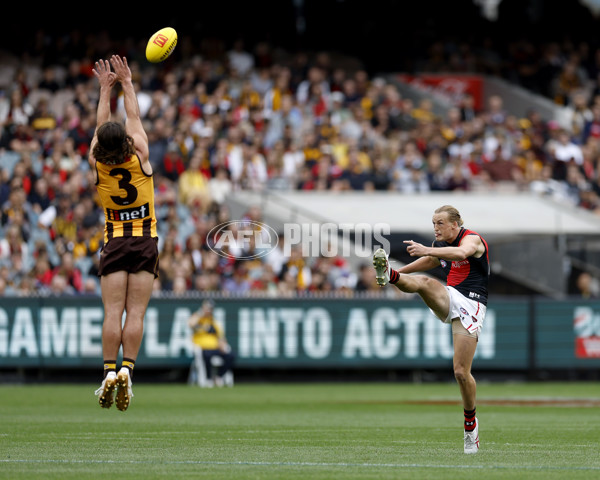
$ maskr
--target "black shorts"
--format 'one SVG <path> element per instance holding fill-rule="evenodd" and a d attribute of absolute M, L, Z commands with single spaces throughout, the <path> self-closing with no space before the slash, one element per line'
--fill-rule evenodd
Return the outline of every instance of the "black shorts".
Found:
<path fill-rule="evenodd" d="M 116 237 L 109 240 L 103 249 L 100 258 L 98 277 L 119 271 L 126 271 L 129 273 L 136 273 L 140 271 L 148 271 L 158 278 L 159 264 L 158 238 L 146 237 Z"/>

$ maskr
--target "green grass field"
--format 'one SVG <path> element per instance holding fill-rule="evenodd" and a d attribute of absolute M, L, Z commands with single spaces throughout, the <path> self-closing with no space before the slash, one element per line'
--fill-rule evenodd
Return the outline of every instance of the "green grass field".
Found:
<path fill-rule="evenodd" d="M 134 398 L 128 412 L 100 409 L 93 394 L 96 385 L 0 386 L 0 479 L 58 479 L 111 478 L 140 479 L 171 478 L 250 479 L 486 479 L 600 479 L 600 386 L 592 383 L 479 384 L 478 416 L 480 421 L 481 450 L 476 456 L 462 454 L 462 413 L 456 384 L 385 384 L 241 384 L 229 389 L 208 389 L 168 384 L 134 384 Z"/>

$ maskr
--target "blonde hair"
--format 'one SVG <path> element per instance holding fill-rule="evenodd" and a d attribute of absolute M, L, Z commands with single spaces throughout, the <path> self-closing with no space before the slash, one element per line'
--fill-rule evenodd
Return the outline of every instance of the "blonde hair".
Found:
<path fill-rule="evenodd" d="M 463 221 L 459 212 L 455 207 L 449 205 L 445 205 L 436 209 L 434 213 L 439 214 L 444 212 L 448 214 L 448 218 L 450 222 L 457 222 L 458 226 L 463 226 Z"/>

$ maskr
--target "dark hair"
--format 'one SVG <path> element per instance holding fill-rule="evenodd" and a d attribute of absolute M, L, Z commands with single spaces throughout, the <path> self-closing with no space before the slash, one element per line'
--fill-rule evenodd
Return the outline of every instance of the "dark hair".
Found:
<path fill-rule="evenodd" d="M 96 161 L 104 164 L 111 165 L 123 163 L 127 158 L 136 153 L 133 138 L 127 134 L 124 127 L 119 123 L 110 121 L 101 125 L 97 130 L 96 134 L 98 140 L 92 152 Z"/>

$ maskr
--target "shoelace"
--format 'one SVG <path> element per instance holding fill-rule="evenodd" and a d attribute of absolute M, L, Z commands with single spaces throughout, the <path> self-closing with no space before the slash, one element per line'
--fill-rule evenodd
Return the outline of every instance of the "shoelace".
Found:
<path fill-rule="evenodd" d="M 464 432 L 465 442 L 466 440 L 467 444 L 474 445 L 476 444 L 475 430 L 470 432 L 466 431 Z"/>
<path fill-rule="evenodd" d="M 95 395 L 97 396 L 101 395 L 105 388 L 106 381 L 104 380 L 99 388 L 95 391 Z"/>
<path fill-rule="evenodd" d="M 106 386 L 106 381 L 108 377 L 102 381 L 102 382 L 101 386 L 95 391 L 95 395 L 99 396 L 104 390 Z"/>

